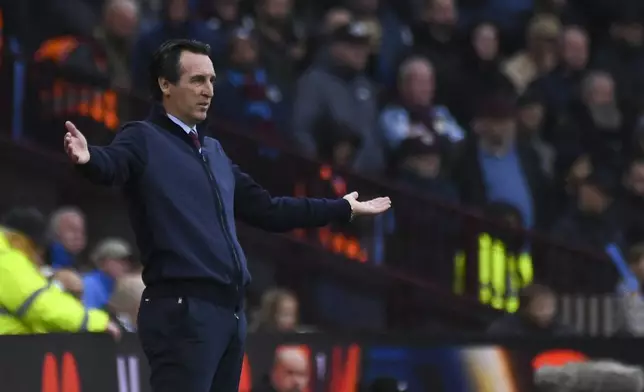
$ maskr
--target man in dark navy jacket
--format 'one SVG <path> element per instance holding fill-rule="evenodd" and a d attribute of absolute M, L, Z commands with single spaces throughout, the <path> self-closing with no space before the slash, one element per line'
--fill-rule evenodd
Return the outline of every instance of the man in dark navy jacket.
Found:
<path fill-rule="evenodd" d="M 138 321 L 139 336 L 151 367 L 151 383 L 154 391 L 211 392 L 237 392 L 244 350 L 246 322 L 242 308 L 245 287 L 250 281 L 244 254 L 236 237 L 235 218 L 266 230 L 279 232 L 301 227 L 323 226 L 335 221 L 349 221 L 353 216 L 378 214 L 391 207 L 388 197 L 359 203 L 355 192 L 337 200 L 273 197 L 230 161 L 217 140 L 204 136 L 197 125 L 205 119 L 213 94 L 215 74 L 207 45 L 195 41 L 175 40 L 164 43 L 156 53 L 150 68 L 150 85 L 157 103 L 146 121 L 125 124 L 112 143 L 105 147 L 88 146 L 85 138 L 73 124 L 68 122 L 64 143 L 67 154 L 85 176 L 96 184 L 121 185 L 128 201 L 131 219 L 144 265 L 143 277 L 146 287 L 142 300 Z"/>

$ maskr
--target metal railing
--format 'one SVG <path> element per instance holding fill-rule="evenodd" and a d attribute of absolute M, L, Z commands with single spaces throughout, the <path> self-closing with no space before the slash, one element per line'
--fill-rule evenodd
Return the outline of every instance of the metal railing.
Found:
<path fill-rule="evenodd" d="M 531 277 L 517 276 L 519 287 L 535 280 L 544 283 L 561 293 L 587 294 L 610 292 L 616 284 L 617 274 L 611 262 L 603 256 L 572 249 L 543 235 L 509 229 L 485 218 L 480 214 L 461 206 L 449 205 L 392 184 L 341 171 L 302 157 L 283 145 L 277 148 L 264 141 L 261 134 L 239 133 L 232 124 L 214 124 L 210 127 L 214 136 L 220 140 L 228 155 L 274 195 L 303 195 L 335 197 L 357 189 L 363 198 L 381 195 L 391 196 L 394 208 L 390 212 L 371 220 L 361 221 L 350 227 L 334 227 L 317 230 L 296 231 L 293 236 L 347 257 L 359 263 L 370 263 L 414 279 L 434 282 L 449 290 L 459 285 L 462 293 L 477 297 L 481 294 L 481 269 L 496 270 L 484 259 L 495 257 L 493 247 L 486 256 L 480 249 L 481 233 L 496 233 L 495 238 L 512 238 L 513 243 L 528 244 L 533 267 Z M 114 135 L 115 123 L 144 118 L 150 105 L 146 100 L 131 94 L 111 90 L 105 81 L 51 68 L 47 69 L 29 66 L 22 108 L 24 131 L 19 138 L 26 143 L 33 143 L 59 151 L 64 130 L 63 120 L 76 121 L 91 143 L 107 143 Z M 502 272 L 506 281 L 517 273 L 510 268 L 509 257 L 504 257 Z M 512 246 L 504 242 L 508 255 Z M 458 270 L 459 259 L 462 264 L 462 272 Z"/>

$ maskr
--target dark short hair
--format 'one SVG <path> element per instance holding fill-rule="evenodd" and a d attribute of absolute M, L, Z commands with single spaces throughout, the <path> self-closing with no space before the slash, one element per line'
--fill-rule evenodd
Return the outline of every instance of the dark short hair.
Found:
<path fill-rule="evenodd" d="M 177 83 L 180 78 L 180 57 L 183 52 L 188 52 L 197 54 L 210 55 L 210 45 L 195 40 L 181 39 L 173 39 L 165 42 L 156 50 L 149 68 L 149 86 L 153 99 L 160 102 L 162 98 L 162 92 L 158 84 L 158 78 L 164 78 L 171 83 Z"/>
<path fill-rule="evenodd" d="M 12 209 L 2 216 L 1 224 L 7 228 L 23 234 L 31 239 L 35 245 L 44 248 L 47 246 L 47 222 L 45 217 L 38 209 L 31 207 L 27 207 L 25 208 L 16 208 Z"/>

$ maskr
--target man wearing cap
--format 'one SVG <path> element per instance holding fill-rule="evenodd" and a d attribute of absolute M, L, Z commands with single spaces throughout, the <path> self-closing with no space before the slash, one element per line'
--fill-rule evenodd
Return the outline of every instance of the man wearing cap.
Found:
<path fill-rule="evenodd" d="M 98 245 L 91 256 L 91 259 L 97 269 L 86 274 L 83 278 L 84 285 L 83 304 L 89 308 L 94 308 L 103 309 L 108 303 L 113 293 L 116 282 L 128 272 L 130 268 L 130 264 L 129 260 L 132 254 L 130 247 L 125 241 L 118 239 L 106 239 Z"/>
<path fill-rule="evenodd" d="M 329 51 L 325 55 L 320 57 L 299 80 L 293 107 L 293 131 L 296 142 L 303 153 L 314 158 L 320 158 L 321 145 L 332 145 L 336 143 L 328 142 L 329 134 L 329 126 L 353 134 L 343 140 L 356 139 L 360 142 L 351 166 L 356 170 L 363 173 L 379 174 L 383 169 L 384 161 L 381 144 L 376 137 L 378 109 L 375 89 L 370 80 L 363 74 L 370 52 L 370 37 L 368 27 L 360 22 L 353 22 L 337 28 L 330 33 L 328 46 L 321 49 Z"/>

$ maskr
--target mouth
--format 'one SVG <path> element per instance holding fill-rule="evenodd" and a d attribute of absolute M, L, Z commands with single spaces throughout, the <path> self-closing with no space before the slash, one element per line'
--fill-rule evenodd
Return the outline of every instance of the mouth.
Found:
<path fill-rule="evenodd" d="M 210 104 L 208 103 L 199 103 L 197 106 L 201 109 L 208 109 Z"/>

